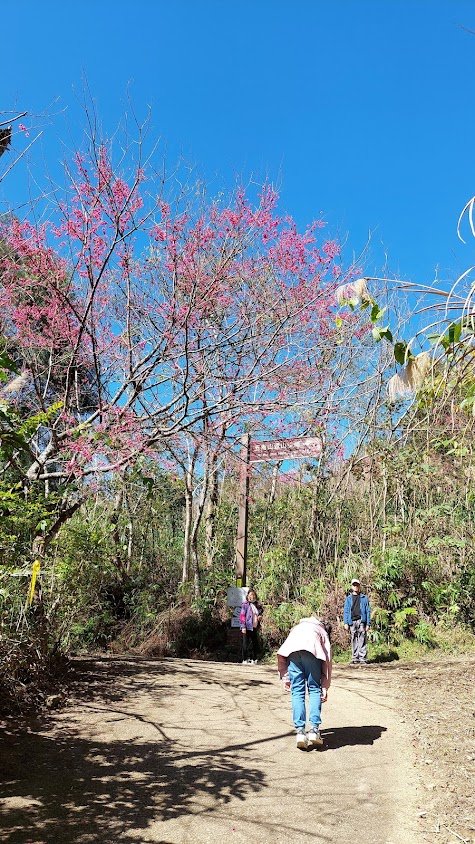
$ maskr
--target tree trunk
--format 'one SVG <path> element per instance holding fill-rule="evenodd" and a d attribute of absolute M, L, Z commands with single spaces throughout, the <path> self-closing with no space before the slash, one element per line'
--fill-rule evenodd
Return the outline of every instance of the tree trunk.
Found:
<path fill-rule="evenodd" d="M 209 493 L 206 507 L 205 524 L 205 559 L 207 568 L 212 570 L 216 551 L 216 524 L 217 510 L 219 499 L 219 482 L 217 468 L 217 452 L 212 455 L 210 462 L 209 479 Z"/>
<path fill-rule="evenodd" d="M 81 497 L 67 507 L 65 506 L 58 516 L 56 520 L 45 534 L 39 534 L 35 536 L 32 545 L 32 552 L 34 557 L 42 558 L 48 545 L 56 536 L 63 524 L 65 524 L 81 506 L 85 499 Z"/>
<path fill-rule="evenodd" d="M 112 513 L 110 518 L 111 524 L 113 527 L 112 536 L 112 540 L 114 547 L 114 560 L 115 566 L 121 577 L 124 580 L 127 574 L 123 561 L 122 556 L 121 539 L 120 535 L 119 518 L 124 495 L 123 489 L 119 489 L 116 493 Z"/>
<path fill-rule="evenodd" d="M 200 582 L 199 555 L 198 544 L 199 530 L 205 507 L 207 497 L 208 483 L 208 466 L 206 466 L 201 491 L 198 502 L 195 508 L 195 512 L 192 525 L 190 545 L 192 557 L 194 577 L 194 587 L 195 597 L 199 597 L 200 591 Z"/>
<path fill-rule="evenodd" d="M 192 530 L 193 508 L 193 500 L 191 483 L 190 478 L 190 472 L 187 471 L 185 478 L 185 511 L 184 534 L 184 547 L 183 556 L 182 579 L 182 584 L 188 583 L 190 577 L 191 561 L 191 544 Z"/>
<path fill-rule="evenodd" d="M 195 599 L 200 597 L 201 592 L 200 577 L 200 572 L 198 551 L 197 544 L 193 543 L 192 548 L 193 575 L 194 595 Z"/>
<path fill-rule="evenodd" d="M 126 571 L 128 576 L 130 573 L 132 564 L 133 542 L 133 516 L 128 495 L 126 489 L 124 497 L 125 508 L 127 513 L 127 523 L 126 527 L 127 533 L 126 564 Z"/>

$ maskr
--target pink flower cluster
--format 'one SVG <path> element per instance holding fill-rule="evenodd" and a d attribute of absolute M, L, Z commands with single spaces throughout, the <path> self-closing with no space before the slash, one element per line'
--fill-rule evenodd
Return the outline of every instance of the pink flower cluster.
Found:
<path fill-rule="evenodd" d="M 67 265 L 46 243 L 46 227 L 37 228 L 28 223 L 13 219 L 0 225 L 0 238 L 4 245 L 0 259 L 0 305 L 4 332 L 13 338 L 25 349 L 72 349 L 78 336 L 78 322 L 68 303 L 69 286 Z"/>

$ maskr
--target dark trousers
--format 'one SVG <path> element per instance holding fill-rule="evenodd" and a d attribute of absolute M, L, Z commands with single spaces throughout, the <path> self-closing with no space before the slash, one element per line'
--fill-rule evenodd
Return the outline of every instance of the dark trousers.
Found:
<path fill-rule="evenodd" d="M 246 633 L 242 634 L 242 660 L 254 659 L 258 659 L 260 650 L 260 646 L 257 628 L 252 630 L 246 630 Z"/>

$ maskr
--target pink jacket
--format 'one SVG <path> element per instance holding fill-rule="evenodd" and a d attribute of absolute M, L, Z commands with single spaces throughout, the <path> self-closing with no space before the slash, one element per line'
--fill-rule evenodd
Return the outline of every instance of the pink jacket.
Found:
<path fill-rule="evenodd" d="M 301 620 L 291 631 L 277 653 L 279 675 L 283 677 L 287 672 L 290 653 L 302 650 L 307 651 L 323 662 L 322 671 L 322 687 L 326 689 L 330 687 L 332 670 L 331 647 L 327 632 L 320 621 L 315 617 L 309 617 Z"/>

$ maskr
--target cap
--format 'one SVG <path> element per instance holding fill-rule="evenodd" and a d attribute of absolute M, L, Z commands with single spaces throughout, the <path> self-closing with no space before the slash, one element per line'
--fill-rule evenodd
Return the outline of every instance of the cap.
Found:
<path fill-rule="evenodd" d="M 353 580 L 352 578 L 351 585 L 355 584 L 360 585 L 361 585 L 359 580 L 355 578 Z"/>

